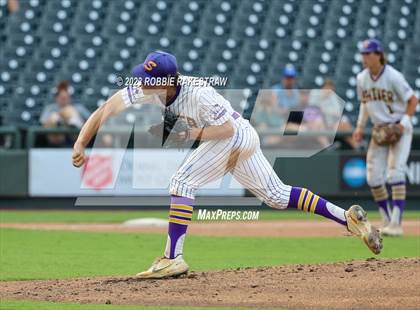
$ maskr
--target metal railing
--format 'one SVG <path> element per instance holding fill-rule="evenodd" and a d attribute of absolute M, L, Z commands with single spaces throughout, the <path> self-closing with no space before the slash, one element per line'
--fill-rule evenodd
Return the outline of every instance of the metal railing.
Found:
<path fill-rule="evenodd" d="M 4 138 L 9 137 L 7 143 L 9 148 L 13 149 L 24 148 L 32 148 L 36 146 L 37 137 L 50 134 L 65 134 L 76 135 L 79 133 L 79 129 L 66 127 L 48 128 L 38 127 L 29 127 L 25 131 L 13 126 L 9 126 L 7 127 L 0 127 L 0 137 Z M 352 135 L 353 131 L 342 131 L 335 133 L 328 131 L 308 131 L 304 132 L 299 132 L 299 137 L 317 137 L 321 136 L 328 137 L 344 138 Z M 101 134 L 114 134 L 118 135 L 130 133 L 134 130 L 132 126 L 108 126 L 101 129 Z M 286 131 L 281 135 L 278 130 L 266 129 L 262 130 L 258 130 L 258 134 L 262 137 L 270 135 L 285 136 L 294 136 L 298 134 L 298 131 Z M 414 138 L 418 141 L 420 138 L 420 128 L 414 128 Z M 134 128 L 135 134 L 144 135 L 148 135 L 147 131 L 143 129 L 139 130 Z M 368 127 L 365 131 L 365 138 L 369 138 L 371 134 L 371 130 Z M 22 143 L 22 136 L 24 139 L 25 143 Z M 0 149 L 5 147 L 0 145 Z"/>
<path fill-rule="evenodd" d="M 299 135 L 310 137 L 319 136 L 333 137 L 335 136 L 340 138 L 343 137 L 347 137 L 352 135 L 353 134 L 353 130 L 349 130 L 351 131 L 340 131 L 336 133 L 329 131 L 305 131 L 299 132 Z M 259 135 L 268 135 L 279 134 L 279 130 L 275 129 L 266 129 L 262 130 L 258 130 Z M 297 135 L 298 131 L 285 131 L 284 134 L 286 136 L 293 135 Z M 372 131 L 370 128 L 366 128 L 364 131 L 366 137 L 370 137 Z M 420 136 L 420 128 L 414 128 L 413 135 L 416 136 Z"/>
<path fill-rule="evenodd" d="M 18 149 L 22 147 L 22 137 L 21 132 L 17 127 L 11 126 L 7 126 L 1 127 L 0 125 L 0 142 L 1 140 L 0 149 Z"/>

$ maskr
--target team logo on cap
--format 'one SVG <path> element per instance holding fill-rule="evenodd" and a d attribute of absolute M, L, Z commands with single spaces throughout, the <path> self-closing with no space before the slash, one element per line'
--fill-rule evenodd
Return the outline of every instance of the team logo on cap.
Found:
<path fill-rule="evenodd" d="M 144 66 L 145 70 L 150 71 L 155 67 L 157 67 L 157 64 L 153 61 L 148 61 L 146 65 L 145 63 Z"/>
<path fill-rule="evenodd" d="M 368 48 L 369 44 L 369 40 L 365 40 L 363 43 L 363 48 Z"/>

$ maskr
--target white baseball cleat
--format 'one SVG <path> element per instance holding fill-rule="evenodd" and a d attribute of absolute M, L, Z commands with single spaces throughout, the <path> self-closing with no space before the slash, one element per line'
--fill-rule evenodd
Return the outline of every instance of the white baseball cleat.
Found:
<path fill-rule="evenodd" d="M 373 226 L 370 223 L 367 219 L 367 214 L 361 206 L 357 205 L 353 205 L 345 212 L 345 216 L 347 220 L 347 227 L 350 232 L 355 235 L 361 238 L 371 251 L 375 254 L 379 254 L 383 246 L 382 243 L 382 239 L 379 231 Z"/>
<path fill-rule="evenodd" d="M 183 259 L 182 255 L 178 255 L 175 259 L 171 259 L 164 257 L 156 258 L 151 267 L 147 270 L 136 274 L 136 278 L 147 279 L 153 279 L 166 278 L 180 275 L 185 274 L 188 272 L 189 267 Z"/>
<path fill-rule="evenodd" d="M 400 223 L 401 221 L 401 217 L 400 210 L 398 207 L 394 207 L 392 212 L 391 219 L 390 223 L 385 227 L 381 230 L 382 235 L 398 237 L 403 235 L 403 231 L 402 227 Z"/>
<path fill-rule="evenodd" d="M 388 236 L 398 237 L 403 235 L 403 230 L 400 224 L 390 223 L 390 224 L 382 229 L 381 232 L 383 235 Z"/>

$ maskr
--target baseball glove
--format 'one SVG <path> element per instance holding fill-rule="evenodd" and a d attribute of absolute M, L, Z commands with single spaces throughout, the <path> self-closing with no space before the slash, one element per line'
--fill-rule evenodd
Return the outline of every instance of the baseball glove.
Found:
<path fill-rule="evenodd" d="M 389 123 L 391 124 L 385 124 L 375 125 L 372 130 L 372 138 L 376 144 L 382 146 L 386 146 L 393 145 L 399 141 L 403 133 L 401 129 L 397 124 L 393 124 Z"/>
<path fill-rule="evenodd" d="M 174 113 L 169 110 L 170 109 L 166 109 L 163 116 L 164 120 L 160 123 L 152 126 L 148 130 L 151 135 L 158 137 L 162 137 L 162 146 L 164 145 L 168 147 L 175 146 L 179 148 L 186 146 L 186 142 L 190 139 L 189 138 L 190 127 L 187 122 L 180 118 Z"/>

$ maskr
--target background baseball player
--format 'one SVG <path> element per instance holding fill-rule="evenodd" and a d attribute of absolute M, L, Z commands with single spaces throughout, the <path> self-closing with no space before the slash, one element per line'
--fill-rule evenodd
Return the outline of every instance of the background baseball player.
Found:
<path fill-rule="evenodd" d="M 353 136 L 356 141 L 360 141 L 363 137 L 363 131 L 369 117 L 374 126 L 373 131 L 373 137 L 370 142 L 367 154 L 367 182 L 370 187 L 374 199 L 377 203 L 384 222 L 383 234 L 395 236 L 402 235 L 401 221 L 405 203 L 406 195 L 405 175 L 407 160 L 410 152 L 413 130 L 411 117 L 415 112 L 418 101 L 412 89 L 401 73 L 386 63 L 383 47 L 378 40 L 372 39 L 363 42 L 361 52 L 365 69 L 357 77 L 357 86 L 358 96 L 361 103 L 357 125 Z M 391 186 L 392 198 L 390 206 L 386 182 Z M 394 130 L 403 132 L 398 141 L 394 141 Z"/>
<path fill-rule="evenodd" d="M 187 272 L 188 266 L 182 258 L 183 245 L 188 225 L 191 220 L 196 190 L 206 184 L 222 177 L 225 173 L 230 172 L 242 185 L 250 190 L 260 199 L 272 207 L 278 209 L 295 208 L 308 212 L 312 212 L 333 220 L 347 227 L 349 231 L 360 237 L 375 254 L 379 253 L 382 247 L 381 240 L 378 231 L 367 222 L 366 212 L 359 206 L 354 205 L 347 211 L 329 202 L 308 190 L 283 184 L 261 152 L 258 135 L 250 124 L 231 108 L 230 103 L 209 86 L 197 86 L 187 82 L 193 78 L 184 77 L 177 83 L 165 87 L 143 84 L 141 89 L 137 87 L 128 87 L 118 92 L 107 101 L 107 103 L 94 112 L 81 131 L 77 141 L 74 146 L 73 163 L 78 168 L 85 162 L 84 149 L 102 124 L 108 117 L 121 111 L 126 107 L 136 103 L 139 98 L 146 94 L 158 95 L 168 110 L 195 125 L 179 135 L 194 141 L 199 138 L 202 142 L 189 156 L 171 179 L 170 185 L 171 203 L 169 217 L 169 228 L 166 248 L 163 257 L 156 260 L 149 270 L 137 274 L 139 278 L 159 278 L 177 275 Z M 148 55 L 144 63 L 135 67 L 132 72 L 134 76 L 145 81 L 150 78 L 179 77 L 175 56 L 162 52 L 154 52 Z"/>

